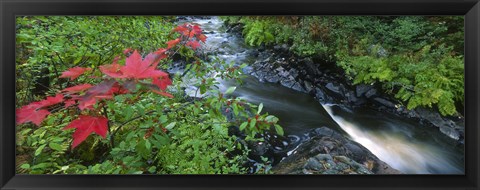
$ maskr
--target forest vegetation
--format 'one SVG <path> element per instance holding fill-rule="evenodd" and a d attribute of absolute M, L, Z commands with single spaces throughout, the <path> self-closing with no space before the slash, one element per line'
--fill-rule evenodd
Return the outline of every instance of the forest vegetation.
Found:
<path fill-rule="evenodd" d="M 254 104 L 229 95 L 237 89 L 233 86 L 222 92 L 218 88 L 217 78 L 236 80 L 240 86 L 246 64 L 236 65 L 207 54 L 201 49 L 207 39 L 201 25 L 190 23 L 179 24 L 175 16 L 23 16 L 16 19 L 16 151 L 17 173 L 42 174 L 225 174 L 268 173 L 272 163 L 265 159 L 254 166 L 255 170 L 250 172 L 249 149 L 245 142 L 262 141 L 260 135 L 268 133 L 284 136 L 283 128 L 278 124 L 279 118 L 263 111 L 263 104 Z M 354 84 L 373 84 L 381 86 L 385 93 L 403 102 L 408 109 L 423 107 L 437 110 L 444 116 L 462 116 L 464 104 L 463 17 L 456 16 L 442 17 L 416 17 L 342 16 L 316 17 L 312 16 L 278 17 L 245 16 L 241 17 L 220 17 L 228 24 L 242 24 L 245 43 L 251 46 L 270 46 L 278 44 L 288 44 L 289 50 L 300 56 L 312 58 L 334 63 L 345 72 L 347 79 Z M 168 68 L 176 61 L 185 62 L 183 73 L 167 73 Z M 195 86 L 201 98 L 188 96 L 185 91 L 188 85 Z M 241 139 L 231 134 L 231 126 L 236 126 L 246 136 Z"/>

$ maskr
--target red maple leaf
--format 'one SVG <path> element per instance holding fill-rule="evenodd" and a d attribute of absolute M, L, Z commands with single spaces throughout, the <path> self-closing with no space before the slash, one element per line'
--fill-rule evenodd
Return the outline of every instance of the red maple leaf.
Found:
<path fill-rule="evenodd" d="M 167 41 L 169 42 L 165 42 L 169 45 L 168 46 L 167 48 L 169 49 L 173 47 L 180 42 L 180 38 L 176 38 L 178 39 Z"/>
<path fill-rule="evenodd" d="M 62 92 L 66 92 L 73 93 L 80 92 L 88 89 L 92 87 L 92 85 L 90 84 L 82 84 L 74 86 L 67 88 L 63 89 Z"/>
<path fill-rule="evenodd" d="M 159 89 L 164 90 L 162 91 L 166 90 L 167 87 L 172 84 L 172 82 L 169 77 L 165 77 L 161 79 L 154 78 L 152 83 L 156 85 Z"/>
<path fill-rule="evenodd" d="M 76 129 L 72 136 L 73 138 L 72 149 L 73 149 L 85 140 L 91 133 L 95 133 L 105 138 L 107 133 L 108 127 L 108 119 L 102 116 L 98 117 L 88 116 L 84 115 L 80 115 L 79 118 L 73 121 L 67 126 L 63 129 L 63 130 L 75 128 Z"/>
<path fill-rule="evenodd" d="M 159 56 L 154 53 L 148 56 L 147 56 L 143 61 L 141 56 L 137 51 L 133 51 L 135 52 L 127 58 L 125 66 L 121 67 L 119 71 L 122 71 L 125 77 L 130 78 L 138 79 L 153 78 L 164 77 L 168 76 L 168 74 L 160 70 L 155 70 L 158 63 L 158 58 L 155 56 Z"/>
<path fill-rule="evenodd" d="M 194 50 L 201 46 L 199 42 L 197 41 L 190 41 L 185 44 L 188 46 L 189 46 Z"/>
<path fill-rule="evenodd" d="M 201 34 L 202 34 L 202 29 L 197 25 L 193 25 L 192 27 L 192 31 L 190 33 L 190 37 L 193 37 L 194 35 L 198 35 L 197 36 Z"/>
<path fill-rule="evenodd" d="M 113 98 L 113 94 L 112 89 L 113 87 L 117 82 L 113 80 L 106 80 L 93 87 L 92 87 L 87 91 L 85 95 L 78 97 L 79 103 L 78 107 L 82 110 L 86 109 L 84 108 L 92 109 L 97 100 L 104 99 L 109 99 Z"/>
<path fill-rule="evenodd" d="M 90 68 L 74 67 L 73 67 L 62 73 L 62 75 L 58 78 L 70 78 L 72 80 L 76 79 L 76 78 L 84 73 L 84 72 L 89 71 L 92 69 Z"/>
<path fill-rule="evenodd" d="M 39 101 L 40 107 L 36 108 L 38 109 L 39 108 L 46 107 L 63 102 L 63 100 L 64 96 L 62 94 L 58 94 L 55 96 L 47 97 L 45 100 Z"/>
<path fill-rule="evenodd" d="M 63 103 L 65 103 L 64 107 L 67 108 L 75 104 L 76 103 L 75 100 L 77 99 L 71 99 L 67 100 Z"/>
<path fill-rule="evenodd" d="M 47 110 L 43 109 L 38 109 L 31 107 L 22 107 L 24 108 L 17 109 L 16 112 L 16 123 L 19 124 L 25 123 L 27 122 L 31 122 L 38 126 L 40 126 L 41 122 L 45 119 L 46 116 L 50 114 L 51 113 Z"/>
<path fill-rule="evenodd" d="M 31 122 L 39 126 L 41 123 L 50 112 L 49 111 L 45 109 L 41 109 L 49 106 L 57 104 L 63 102 L 64 95 L 60 94 L 55 95 L 57 96 L 52 97 L 48 97 L 44 100 L 33 102 L 20 108 L 16 110 L 16 123 L 19 124 L 25 123 L 27 122 Z"/>
<path fill-rule="evenodd" d="M 125 78 L 123 74 L 120 70 L 121 67 L 123 67 L 114 61 L 114 63 L 112 64 L 105 65 L 99 66 L 100 71 L 105 74 L 113 78 Z"/>
<path fill-rule="evenodd" d="M 188 24 L 186 22 L 185 24 L 177 26 L 173 31 L 177 32 L 185 36 L 189 35 L 189 31 L 190 31 L 188 27 L 187 28 Z"/>

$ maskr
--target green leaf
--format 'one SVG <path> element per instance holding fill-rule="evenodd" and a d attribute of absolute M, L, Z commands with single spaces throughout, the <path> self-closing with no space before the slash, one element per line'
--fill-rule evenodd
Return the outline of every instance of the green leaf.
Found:
<path fill-rule="evenodd" d="M 63 149 L 61 145 L 53 142 L 50 142 L 49 145 L 50 148 L 57 151 L 62 151 Z"/>
<path fill-rule="evenodd" d="M 258 106 L 257 114 L 260 114 L 261 110 L 262 112 L 263 107 L 263 103 L 260 103 L 259 108 Z"/>
<path fill-rule="evenodd" d="M 30 164 L 25 163 L 27 164 L 22 164 L 20 167 L 20 168 L 25 169 L 29 169 L 30 168 Z"/>
<path fill-rule="evenodd" d="M 35 165 L 31 167 L 32 170 L 37 169 L 42 169 L 47 167 L 49 165 L 46 163 L 41 163 L 36 165 Z"/>
<path fill-rule="evenodd" d="M 234 115 L 237 116 L 238 116 L 239 112 L 237 104 L 233 104 L 232 108 L 233 106 Z"/>
<path fill-rule="evenodd" d="M 36 150 L 34 155 L 36 156 L 40 155 L 40 154 L 43 150 L 45 148 L 46 144 L 41 145 L 38 149 L 37 147 L 37 150 Z"/>
<path fill-rule="evenodd" d="M 283 129 L 280 125 L 276 124 L 274 125 L 275 127 L 275 129 L 277 133 L 278 134 L 282 136 L 284 135 L 284 133 Z"/>
<path fill-rule="evenodd" d="M 253 129 L 255 127 L 256 123 L 256 119 L 255 118 L 251 120 L 250 123 L 250 129 Z"/>
<path fill-rule="evenodd" d="M 225 94 L 229 94 L 233 93 L 236 89 L 235 85 L 234 87 L 230 87 L 226 90 Z"/>
<path fill-rule="evenodd" d="M 240 125 L 239 129 L 242 131 L 245 129 L 248 124 L 248 122 L 244 122 Z"/>
<path fill-rule="evenodd" d="M 148 171 L 148 172 L 153 173 L 155 173 L 156 169 L 156 166 L 153 166 L 149 168 Z"/>
<path fill-rule="evenodd" d="M 167 130 L 171 130 L 176 124 L 176 122 L 173 122 L 169 124 L 165 127 Z"/>
<path fill-rule="evenodd" d="M 200 94 L 202 94 L 206 93 L 206 86 L 205 85 L 201 85 L 200 88 Z"/>
<path fill-rule="evenodd" d="M 145 145 L 145 146 L 147 150 L 151 150 L 151 144 L 149 140 L 146 140 Z"/>

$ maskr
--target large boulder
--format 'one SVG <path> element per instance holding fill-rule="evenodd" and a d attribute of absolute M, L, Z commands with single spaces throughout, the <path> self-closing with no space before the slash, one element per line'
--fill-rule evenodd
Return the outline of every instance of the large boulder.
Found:
<path fill-rule="evenodd" d="M 463 136 L 464 126 L 465 125 L 458 125 L 454 122 L 451 120 L 443 118 L 438 112 L 436 112 L 422 108 L 417 108 L 415 111 L 421 119 L 425 120 L 429 122 L 434 126 L 438 127 L 442 133 L 443 133 L 452 138 L 456 140 L 461 140 L 459 139 Z"/>
<path fill-rule="evenodd" d="M 272 172 L 276 174 L 335 174 L 358 173 L 367 174 L 365 173 L 382 174 L 400 174 L 401 172 L 392 168 L 387 164 L 380 160 L 367 149 L 361 145 L 344 137 L 339 133 L 327 127 L 322 127 L 311 131 L 308 134 L 311 138 L 299 146 L 288 156 L 277 165 L 272 168 Z M 324 165 L 325 163 L 331 165 L 326 167 L 321 168 L 320 165 Z M 336 164 L 332 165 L 332 160 Z M 347 170 L 346 168 L 350 168 L 352 170 Z"/>
<path fill-rule="evenodd" d="M 358 163 L 347 157 L 343 156 L 333 156 L 333 157 L 329 154 L 319 154 L 315 156 L 310 158 L 306 162 L 303 167 L 302 173 L 305 174 L 373 174 L 367 167 L 363 165 Z"/>
<path fill-rule="evenodd" d="M 343 99 L 344 97 L 344 89 L 343 85 L 339 84 L 341 85 L 336 85 L 330 82 L 325 85 L 325 87 L 330 93 L 331 94 L 336 97 L 340 99 Z"/>

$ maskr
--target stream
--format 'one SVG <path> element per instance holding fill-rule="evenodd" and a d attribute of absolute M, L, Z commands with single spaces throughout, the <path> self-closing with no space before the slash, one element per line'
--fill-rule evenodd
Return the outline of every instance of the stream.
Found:
<path fill-rule="evenodd" d="M 287 88 L 279 84 L 259 82 L 255 77 L 247 76 L 244 80 L 244 84 L 240 86 L 230 81 L 221 81 L 220 89 L 224 90 L 231 86 L 238 86 L 233 95 L 239 97 L 256 104 L 263 103 L 265 112 L 276 116 L 280 119 L 279 124 L 284 128 L 286 135 L 294 136 L 301 138 L 309 130 L 325 126 L 333 129 L 342 133 L 347 137 L 363 145 L 381 160 L 398 170 L 406 174 L 464 174 L 464 150 L 457 146 L 456 141 L 445 136 L 437 129 L 431 127 L 423 126 L 417 122 L 391 114 L 368 109 L 361 109 L 349 110 L 340 105 L 330 104 L 323 105 L 310 95 Z M 217 51 L 217 56 L 228 62 L 232 61 L 239 64 L 245 63 L 249 64 L 254 62 L 256 58 L 249 52 L 256 51 L 256 49 L 245 45 L 241 36 L 227 32 L 223 22 L 217 17 L 204 17 L 200 18 L 190 18 L 186 21 L 200 24 L 207 37 L 205 51 Z"/>

